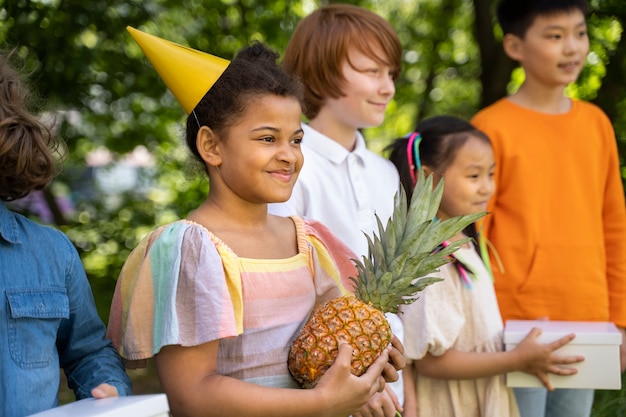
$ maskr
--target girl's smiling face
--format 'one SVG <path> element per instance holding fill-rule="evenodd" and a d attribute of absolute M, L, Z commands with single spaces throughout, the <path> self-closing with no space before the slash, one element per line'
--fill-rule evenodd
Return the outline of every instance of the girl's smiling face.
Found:
<path fill-rule="evenodd" d="M 211 178 L 211 187 L 218 186 L 246 201 L 259 204 L 283 202 L 289 199 L 294 185 L 303 164 L 303 157 L 300 147 L 303 136 L 301 124 L 301 106 L 296 98 L 269 94 L 249 99 L 245 112 L 217 139 L 215 146 L 218 162 Z M 221 177 L 214 181 L 215 176 Z"/>
<path fill-rule="evenodd" d="M 490 144 L 484 140 L 475 136 L 470 136 L 466 142 L 459 148 L 452 162 L 443 172 L 444 184 L 444 189 L 439 211 L 437 217 L 443 220 L 451 217 L 481 212 L 486 210 L 487 203 L 495 190 L 494 174 L 495 166 L 493 151 Z"/>

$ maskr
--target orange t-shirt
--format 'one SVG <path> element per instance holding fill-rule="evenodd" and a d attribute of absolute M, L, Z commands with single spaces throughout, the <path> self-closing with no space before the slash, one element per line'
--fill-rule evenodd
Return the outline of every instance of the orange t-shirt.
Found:
<path fill-rule="evenodd" d="M 545 317 L 554 320 L 587 321 L 614 321 L 618 326 L 626 327 L 626 211 L 615 137 L 611 122 L 597 106 L 573 99 L 571 111 L 563 114 L 545 114 L 515 105 L 505 98 L 480 111 L 471 122 L 490 137 L 494 148 L 497 188 L 488 210 L 493 213 L 485 219 L 485 234 L 495 247 L 503 263 L 504 273 L 494 264 L 495 287 L 503 319 L 535 319 Z"/>

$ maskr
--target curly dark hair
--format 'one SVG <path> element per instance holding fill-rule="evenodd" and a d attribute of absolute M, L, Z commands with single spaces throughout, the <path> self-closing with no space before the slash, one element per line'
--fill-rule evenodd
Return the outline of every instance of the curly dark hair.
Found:
<path fill-rule="evenodd" d="M 270 94 L 279 96 L 296 98 L 299 102 L 303 102 L 303 90 L 300 81 L 295 77 L 284 72 L 277 63 L 279 55 L 260 42 L 255 42 L 238 53 L 218 80 L 205 95 L 187 118 L 186 131 L 186 141 L 187 145 L 196 159 L 202 163 L 196 144 L 196 137 L 200 126 L 207 126 L 217 133 L 222 134 L 237 121 L 246 110 L 249 99 Z"/>
<path fill-rule="evenodd" d="M 18 70 L 9 63 L 16 50 L 12 52 L 0 54 L 0 200 L 5 201 L 17 200 L 24 197 L 34 190 L 40 190 L 49 185 L 56 173 L 54 153 L 61 147 L 62 143 L 28 108 L 30 92 Z"/>

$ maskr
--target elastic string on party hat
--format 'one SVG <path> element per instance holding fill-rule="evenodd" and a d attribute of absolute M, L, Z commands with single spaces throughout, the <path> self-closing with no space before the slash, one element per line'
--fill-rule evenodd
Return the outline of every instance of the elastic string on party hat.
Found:
<path fill-rule="evenodd" d="M 408 136 L 407 147 L 407 155 L 409 167 L 410 174 L 413 185 L 415 185 L 417 181 L 416 172 L 421 170 L 421 163 L 419 153 L 419 145 L 422 139 L 420 132 L 415 131 Z"/>
<path fill-rule="evenodd" d="M 195 111 L 195 108 L 191 113 L 193 114 L 196 121 L 199 129 L 201 128 L 201 124 L 200 124 L 199 120 Z"/>

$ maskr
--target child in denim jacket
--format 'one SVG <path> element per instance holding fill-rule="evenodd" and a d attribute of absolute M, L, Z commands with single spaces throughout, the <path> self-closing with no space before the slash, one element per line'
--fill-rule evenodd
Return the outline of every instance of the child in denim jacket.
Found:
<path fill-rule="evenodd" d="M 99 398 L 130 394 L 130 381 L 124 370 L 123 363 L 105 336 L 105 327 L 97 313 L 92 293 L 78 254 L 68 238 L 59 231 L 36 223 L 8 209 L 4 203 L 26 197 L 31 191 L 43 189 L 51 182 L 55 174 L 54 153 L 60 146 L 58 139 L 28 111 L 26 105 L 27 91 L 22 85 L 19 73 L 8 64 L 6 57 L 0 56 L 0 290 L 0 317 L 0 415 L 18 417 L 40 412 L 58 406 L 59 368 L 63 368 L 67 376 L 69 386 L 75 393 L 77 399 L 93 396 Z"/>

